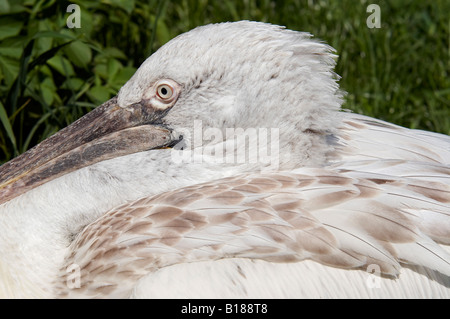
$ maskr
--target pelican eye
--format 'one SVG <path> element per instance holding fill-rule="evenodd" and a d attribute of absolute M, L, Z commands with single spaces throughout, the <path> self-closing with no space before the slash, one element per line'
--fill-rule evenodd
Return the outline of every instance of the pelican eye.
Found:
<path fill-rule="evenodd" d="M 151 101 L 151 106 L 157 109 L 163 110 L 173 106 L 177 99 L 180 93 L 180 85 L 176 82 L 170 79 L 164 79 L 158 81 L 152 85 L 150 89 L 144 94 L 143 99 Z"/>
<path fill-rule="evenodd" d="M 170 100 L 174 95 L 174 88 L 168 84 L 166 83 L 162 83 L 157 86 L 156 93 L 157 95 L 161 100 L 166 101 Z"/>

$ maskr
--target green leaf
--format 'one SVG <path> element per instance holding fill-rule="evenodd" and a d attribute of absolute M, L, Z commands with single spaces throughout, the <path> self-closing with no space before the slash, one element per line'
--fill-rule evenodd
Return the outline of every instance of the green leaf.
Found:
<path fill-rule="evenodd" d="M 37 38 L 36 45 L 35 50 L 34 48 L 35 53 L 39 54 L 48 50 L 51 49 L 55 40 L 55 37 L 51 36 L 42 36 Z M 44 32 L 51 30 L 54 24 L 53 20 L 48 19 L 44 19 L 46 20 L 38 20 L 37 23 L 37 31 Z M 32 27 L 36 28 L 36 26 L 30 26 L 29 24 L 29 28 Z M 30 34 L 34 33 L 32 29 L 31 32 Z"/>
<path fill-rule="evenodd" d="M 22 21 L 18 21 L 17 19 L 13 19 L 9 17 L 2 17 L 4 18 L 0 18 L 0 25 L 2 26 L 0 29 L 0 40 L 2 40 L 6 38 L 11 37 L 18 35 L 23 26 L 24 22 Z"/>
<path fill-rule="evenodd" d="M 76 41 L 67 46 L 64 51 L 69 60 L 74 64 L 79 67 L 83 68 L 87 68 L 88 65 L 92 58 L 92 52 L 90 47 L 84 43 L 80 41 Z"/>
<path fill-rule="evenodd" d="M 134 10 L 135 5 L 135 1 L 133 0 L 103 0 L 102 2 L 110 5 L 119 7 L 123 9 L 129 14 Z"/>
<path fill-rule="evenodd" d="M 5 78 L 6 85 L 9 87 L 14 81 L 16 78 L 19 72 L 19 61 L 5 56 L 0 56 L 0 67 L 2 68 L 2 72 Z"/>
<path fill-rule="evenodd" d="M 170 39 L 171 41 L 172 36 L 167 26 L 164 22 L 163 20 L 158 20 L 157 24 L 156 35 L 157 33 L 157 38 L 159 42 L 161 45 L 167 43 Z"/>
<path fill-rule="evenodd" d="M 108 73 L 106 64 L 102 63 L 103 64 L 99 64 L 94 67 L 94 72 L 98 77 L 99 78 L 106 80 L 107 80 L 108 76 Z"/>
<path fill-rule="evenodd" d="M 87 93 L 87 94 L 92 101 L 99 104 L 104 102 L 110 98 L 110 94 L 106 88 L 102 86 L 93 86 Z"/>
<path fill-rule="evenodd" d="M 52 105 L 54 98 L 56 94 L 56 87 L 53 81 L 49 76 L 42 81 L 40 89 L 41 89 L 42 98 L 47 105 Z"/>
<path fill-rule="evenodd" d="M 62 75 L 67 77 L 72 76 L 75 74 L 74 70 L 71 64 L 67 59 L 62 56 L 58 55 L 51 58 L 47 61 L 48 64 Z"/>
<path fill-rule="evenodd" d="M 79 91 L 85 82 L 85 81 L 79 78 L 70 78 L 66 80 L 61 86 L 62 89 L 66 89 L 74 91 Z"/>
<path fill-rule="evenodd" d="M 9 57 L 15 59 L 17 59 L 21 54 L 23 50 L 23 48 L 13 47 L 6 47 L 0 46 L 0 55 Z"/>
<path fill-rule="evenodd" d="M 29 70 L 33 69 L 36 66 L 45 64 L 48 60 L 55 56 L 58 51 L 62 48 L 73 42 L 69 41 L 58 46 L 50 49 L 47 51 L 41 54 L 31 62 L 29 66 Z"/>
<path fill-rule="evenodd" d="M 53 31 L 40 31 L 33 35 L 32 39 L 42 38 L 45 37 L 49 37 L 63 39 L 75 40 L 78 39 L 74 36 L 70 34 L 65 33 L 61 33 Z"/>
<path fill-rule="evenodd" d="M 109 47 L 102 50 L 102 52 L 97 56 L 103 58 L 105 57 L 110 58 L 127 59 L 127 56 L 120 50 L 114 47 Z"/>
<path fill-rule="evenodd" d="M 17 151 L 16 141 L 12 128 L 11 124 L 8 117 L 5 109 L 2 103 L 0 101 L 0 119 L 12 144 L 13 145 L 15 154 L 19 153 Z"/>
<path fill-rule="evenodd" d="M 0 15 L 5 14 L 11 14 L 16 13 L 23 12 L 27 11 L 27 8 L 22 4 L 15 0 L 7 0 L 3 1 L 0 1 L 4 3 L 4 10 L 6 10 L 8 11 L 3 11 L 1 8 L 0 10 Z"/>
<path fill-rule="evenodd" d="M 108 60 L 107 69 L 107 79 L 108 83 L 113 83 L 115 80 L 116 75 L 118 72 L 122 67 L 121 63 L 115 59 L 110 59 Z"/>
<path fill-rule="evenodd" d="M 0 14 L 4 14 L 9 13 L 10 9 L 10 5 L 8 0 L 3 0 L 5 1 L 0 1 Z"/>
<path fill-rule="evenodd" d="M 136 68 L 132 67 L 123 67 L 125 68 L 120 69 L 116 76 L 114 80 L 113 87 L 117 90 L 121 88 L 134 74 L 136 72 Z"/>
<path fill-rule="evenodd" d="M 82 8 L 80 17 L 81 19 L 80 24 L 81 28 L 77 29 L 78 28 L 71 29 L 73 30 L 78 34 L 83 34 L 88 36 L 88 38 L 93 38 L 92 33 L 96 21 L 94 18 L 95 13 L 94 11 L 96 10 L 87 10 Z"/>

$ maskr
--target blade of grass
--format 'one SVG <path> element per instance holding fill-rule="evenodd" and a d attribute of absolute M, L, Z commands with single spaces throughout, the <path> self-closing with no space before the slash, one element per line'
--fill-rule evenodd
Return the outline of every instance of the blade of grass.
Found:
<path fill-rule="evenodd" d="M 10 122 L 5 109 L 3 105 L 0 100 L 0 120 L 2 123 L 11 142 L 13 146 L 14 152 L 14 156 L 18 156 L 18 153 L 15 136 Z"/>
<path fill-rule="evenodd" d="M 44 52 L 32 61 L 29 65 L 29 70 L 30 70 L 39 65 L 42 65 L 46 63 L 50 58 L 54 57 L 59 50 L 73 42 L 75 40 L 71 40 L 55 47 Z"/>
<path fill-rule="evenodd" d="M 22 54 L 20 61 L 20 66 L 18 75 L 11 88 L 8 93 L 7 99 L 6 100 L 6 104 L 13 113 L 16 109 L 19 96 L 21 96 L 23 92 L 23 87 L 26 78 L 28 66 L 28 61 L 30 60 L 32 53 L 32 49 L 34 44 L 34 40 L 31 40 L 26 46 Z"/>
<path fill-rule="evenodd" d="M 31 99 L 28 99 L 25 103 L 20 106 L 9 118 L 10 119 L 10 123 L 13 123 L 16 116 L 30 103 Z"/>
<path fill-rule="evenodd" d="M 157 11 L 155 17 L 154 23 L 152 29 L 151 37 L 150 42 L 150 55 L 153 54 L 154 50 L 153 51 L 153 46 L 156 34 L 157 24 L 162 12 L 165 1 L 160 1 L 158 2 Z"/>
<path fill-rule="evenodd" d="M 42 123 L 46 121 L 52 114 L 52 112 L 51 112 L 43 115 L 32 128 L 29 133 L 23 145 L 22 146 L 22 150 L 20 151 L 25 152 L 29 147 L 29 145 L 36 131 Z"/>

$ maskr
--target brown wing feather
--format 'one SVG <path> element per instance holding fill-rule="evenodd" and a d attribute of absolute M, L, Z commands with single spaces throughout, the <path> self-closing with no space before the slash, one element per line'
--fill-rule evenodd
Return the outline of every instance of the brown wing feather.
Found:
<path fill-rule="evenodd" d="M 120 297 L 128 296 L 136 281 L 147 273 L 172 264 L 222 258 L 243 257 L 278 262 L 292 262 L 311 259 L 333 267 L 356 268 L 376 263 L 385 274 L 398 275 L 399 262 L 415 263 L 404 251 L 414 249 L 418 255 L 425 249 L 442 262 L 444 270 L 450 273 L 449 258 L 430 237 L 449 243 L 450 231 L 448 227 L 439 228 L 439 224 L 449 224 L 450 191 L 448 185 L 435 182 L 432 189 L 427 182 L 405 178 L 389 179 L 382 175 L 366 174 L 356 171 L 341 171 L 334 167 L 334 171 L 323 169 L 301 169 L 295 173 L 257 174 L 236 177 L 192 186 L 129 203 L 109 212 L 83 230 L 72 244 L 55 291 L 59 296 Z M 80 288 L 67 289 L 67 281 L 72 277 L 66 270 L 75 264 L 80 270 Z M 421 219 L 427 210 L 440 217 L 422 224 Z"/>

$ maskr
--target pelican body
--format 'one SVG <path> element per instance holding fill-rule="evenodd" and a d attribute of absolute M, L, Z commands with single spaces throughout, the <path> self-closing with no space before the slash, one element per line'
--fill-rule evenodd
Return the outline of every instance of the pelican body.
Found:
<path fill-rule="evenodd" d="M 0 297 L 78 298 L 385 298 L 448 298 L 450 294 L 450 136 L 403 128 L 377 119 L 342 111 L 343 93 L 338 86 L 333 49 L 307 34 L 264 23 L 243 21 L 202 26 L 176 37 L 148 58 L 115 97 L 25 153 L 0 167 Z"/>

